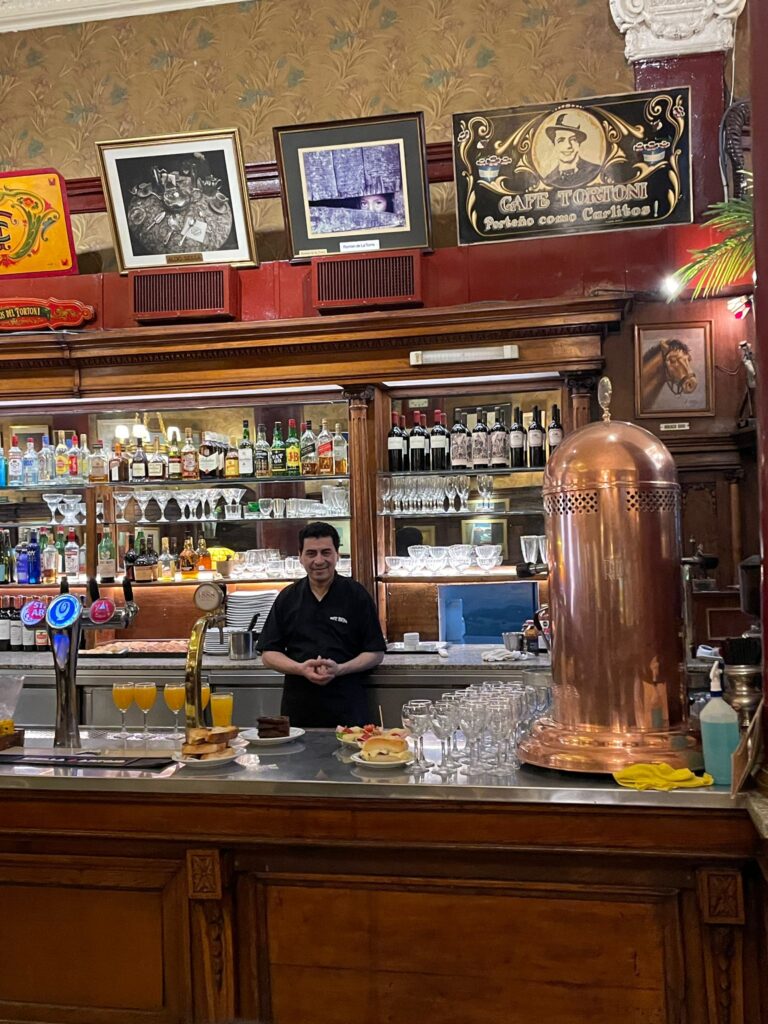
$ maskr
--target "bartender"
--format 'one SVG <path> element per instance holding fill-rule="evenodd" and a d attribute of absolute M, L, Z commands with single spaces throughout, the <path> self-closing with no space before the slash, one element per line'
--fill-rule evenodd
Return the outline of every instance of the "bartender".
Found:
<path fill-rule="evenodd" d="M 382 662 L 386 647 L 372 598 L 362 585 L 336 573 L 340 540 L 337 530 L 330 524 L 314 521 L 299 531 L 299 558 L 308 576 L 283 590 L 276 599 L 266 622 L 258 644 L 264 666 L 285 674 L 281 713 L 289 717 L 293 725 L 313 728 L 332 728 L 338 725 L 365 725 L 370 719 L 364 683 L 367 674 Z"/>

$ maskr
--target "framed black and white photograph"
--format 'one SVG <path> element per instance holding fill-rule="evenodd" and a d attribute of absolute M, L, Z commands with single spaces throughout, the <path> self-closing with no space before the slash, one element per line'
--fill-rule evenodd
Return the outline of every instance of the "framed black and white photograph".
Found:
<path fill-rule="evenodd" d="M 274 128 L 275 145 L 280 175 L 283 207 L 293 259 L 303 259 L 318 255 L 411 248 L 430 248 L 431 234 L 423 114 L 416 113 L 327 123 Z"/>
<path fill-rule="evenodd" d="M 238 129 L 215 131 L 97 143 L 103 184 L 120 271 L 188 264 L 257 264 L 257 259 Z"/>

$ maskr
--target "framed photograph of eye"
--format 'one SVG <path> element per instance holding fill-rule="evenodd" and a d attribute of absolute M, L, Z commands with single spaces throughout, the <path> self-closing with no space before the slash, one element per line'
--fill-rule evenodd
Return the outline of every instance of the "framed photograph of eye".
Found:
<path fill-rule="evenodd" d="M 283 208 L 293 259 L 302 260 L 321 255 L 414 248 L 431 248 L 431 231 L 423 113 L 414 113 L 327 123 L 274 128 L 275 147 L 280 175 Z"/>

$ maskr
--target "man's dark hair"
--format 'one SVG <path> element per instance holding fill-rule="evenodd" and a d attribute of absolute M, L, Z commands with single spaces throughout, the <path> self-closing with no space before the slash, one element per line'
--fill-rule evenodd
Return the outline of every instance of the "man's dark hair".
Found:
<path fill-rule="evenodd" d="M 338 533 L 334 526 L 325 522 L 317 521 L 308 524 L 300 530 L 298 537 L 298 546 L 299 554 L 303 553 L 303 548 L 305 539 L 317 539 L 329 537 L 331 539 L 335 549 L 338 553 L 340 545 L 340 538 Z"/>

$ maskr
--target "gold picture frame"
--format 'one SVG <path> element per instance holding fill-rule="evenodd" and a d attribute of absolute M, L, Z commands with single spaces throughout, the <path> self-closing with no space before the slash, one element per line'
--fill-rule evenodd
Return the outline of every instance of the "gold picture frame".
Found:
<path fill-rule="evenodd" d="M 492 544 L 501 544 L 503 561 L 508 561 L 508 533 L 507 528 L 508 522 L 506 518 L 497 519 L 486 516 L 477 516 L 479 517 L 462 521 L 461 525 L 462 543 L 471 545 Z"/>
<path fill-rule="evenodd" d="M 715 416 L 712 320 L 675 323 L 639 325 L 635 327 L 635 412 L 637 417 L 656 418 L 681 418 Z"/>
<path fill-rule="evenodd" d="M 250 211 L 242 149 L 238 128 L 97 142 L 102 182 L 120 272 L 169 266 L 211 264 L 259 265 Z"/>

